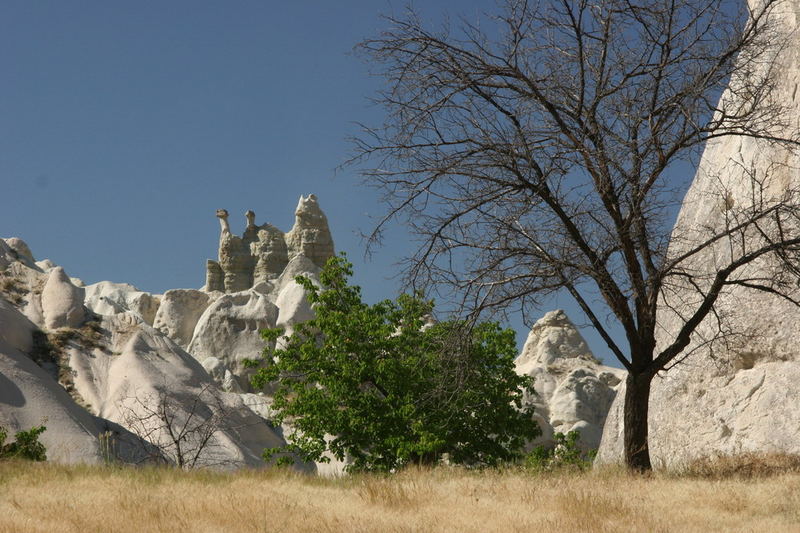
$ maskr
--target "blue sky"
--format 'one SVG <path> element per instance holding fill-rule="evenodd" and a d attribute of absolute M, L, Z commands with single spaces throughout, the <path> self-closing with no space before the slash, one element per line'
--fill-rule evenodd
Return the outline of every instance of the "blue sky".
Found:
<path fill-rule="evenodd" d="M 336 172 L 352 149 L 346 138 L 357 131 L 354 122 L 378 123 L 382 112 L 367 101 L 380 85 L 363 62 L 350 53 L 354 44 L 384 27 L 378 14 L 401 10 L 405 4 L 363 0 L 278 2 L 274 1 L 49 1 L 5 0 L 0 5 L 0 236 L 23 237 L 39 260 L 48 257 L 88 283 L 104 280 L 127 282 L 150 292 L 203 285 L 205 259 L 216 257 L 218 224 L 213 211 L 228 208 L 234 232 L 243 230 L 245 209 L 254 209 L 258 223 L 270 222 L 288 231 L 299 195 L 314 192 L 327 214 L 338 250 L 345 250 L 355 265 L 355 279 L 370 302 L 398 294 L 395 263 L 410 249 L 410 237 L 401 226 L 392 229 L 385 245 L 366 261 L 360 233 L 372 229 L 371 218 L 382 213 L 376 192 L 361 185 L 355 167 Z M 425 0 L 422 14 L 435 25 L 447 13 L 474 17 L 493 3 L 469 0 Z M 611 363 L 608 351 L 595 333 L 583 331 L 596 355 Z M 545 311 L 562 306 L 578 320 L 577 311 L 566 301 L 554 301 Z M 512 321 L 521 342 L 528 333 L 520 320 Z"/>

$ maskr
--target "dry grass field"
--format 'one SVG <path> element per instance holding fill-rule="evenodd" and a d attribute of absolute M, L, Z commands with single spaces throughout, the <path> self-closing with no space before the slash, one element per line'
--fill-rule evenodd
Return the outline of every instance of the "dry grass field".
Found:
<path fill-rule="evenodd" d="M 281 471 L 243 471 L 232 474 L 155 469 L 135 469 L 104 467 L 68 467 L 56 465 L 12 462 L 0 464 L 0 533 L 244 532 L 528 532 L 651 532 L 800 532 L 800 475 L 797 471 L 768 475 L 751 468 L 732 476 L 715 466 L 687 476 L 660 474 L 633 476 L 619 470 L 534 474 L 517 471 L 471 472 L 457 469 L 411 470 L 392 476 L 354 476 L 337 479 L 323 479 Z"/>

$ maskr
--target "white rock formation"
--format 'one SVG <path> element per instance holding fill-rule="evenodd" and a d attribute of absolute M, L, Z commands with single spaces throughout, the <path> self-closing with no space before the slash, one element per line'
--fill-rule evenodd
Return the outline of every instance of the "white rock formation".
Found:
<path fill-rule="evenodd" d="M 206 419 L 216 413 L 223 413 L 207 456 L 203 456 L 200 464 L 219 467 L 262 466 L 261 453 L 265 447 L 280 446 L 284 441 L 269 424 L 245 405 L 239 395 L 221 391 L 210 375 L 196 360 L 163 334 L 147 325 L 141 313 L 127 310 L 148 295 L 127 284 L 100 283 L 92 286 L 89 301 L 98 311 L 107 311 L 98 316 L 99 323 L 84 324 L 83 289 L 74 286 L 61 268 L 50 263 L 37 265 L 28 256 L 25 260 L 3 240 L 0 245 L 0 254 L 6 262 L 0 272 L 0 422 L 12 432 L 38 425 L 46 418 L 47 431 L 41 437 L 52 459 L 69 462 L 96 462 L 104 459 L 98 438 L 101 432 L 111 431 L 116 454 L 123 460 L 136 462 L 158 451 L 152 444 L 163 438 L 163 428 L 148 435 L 149 444 L 128 431 L 131 412 L 154 409 L 160 399 L 168 398 L 178 424 L 192 417 Z M 197 300 L 212 300 L 215 295 L 190 295 L 191 309 L 176 311 L 173 304 L 186 295 L 178 292 L 168 298 L 174 310 L 164 312 L 164 325 L 183 333 L 197 310 Z M 245 302 L 241 307 L 257 315 L 260 308 L 267 309 L 268 323 L 273 325 L 278 311 L 268 302 L 262 306 Z M 32 357 L 46 348 L 48 370 L 37 366 Z M 222 315 L 221 324 L 229 324 L 243 314 L 234 312 Z M 55 378 L 60 368 L 69 383 L 70 394 Z M 48 337 L 40 330 L 58 328 L 50 337 L 56 344 L 40 344 Z M 252 291 L 254 301 L 266 301 L 265 295 Z M 224 327 L 207 326 L 206 333 L 224 331 Z M 13 240 L 17 250 L 26 250 L 21 241 Z M 230 382 L 235 379 L 229 371 L 221 380 Z M 38 346 L 31 340 L 34 333 L 40 340 Z M 7 302 L 2 296 L 13 297 L 14 305 Z M 104 301 L 100 298 L 109 294 L 115 297 Z M 33 317 L 35 322 L 28 319 L 20 310 Z"/>
<path fill-rule="evenodd" d="M 286 242 L 290 259 L 302 254 L 316 265 L 322 267 L 328 259 L 334 255 L 334 247 L 327 220 L 319 205 L 315 195 L 311 194 L 307 197 L 300 197 L 295 213 L 295 222 L 291 230 L 286 235 Z"/>
<path fill-rule="evenodd" d="M 139 315 L 147 324 L 152 325 L 159 305 L 159 297 L 139 290 L 132 285 L 125 283 L 116 283 L 108 281 L 101 282 L 85 286 L 85 305 L 95 313 L 103 315 L 111 315 L 130 311 Z"/>
<path fill-rule="evenodd" d="M 27 354 L 33 350 L 32 334 L 37 328 L 0 295 L 0 425 L 7 429 L 11 440 L 16 432 L 44 424 L 47 429 L 40 437 L 40 441 L 46 446 L 48 459 L 64 462 L 81 462 L 96 463 L 101 461 L 102 457 L 97 437 L 99 431 L 92 416 L 76 404 L 63 388 L 45 371 L 34 363 Z"/>
<path fill-rule="evenodd" d="M 205 290 L 209 291 L 240 292 L 263 282 L 268 282 L 281 276 L 290 261 L 296 258 L 303 258 L 320 268 L 334 254 L 334 245 L 326 217 L 320 208 L 316 197 L 312 194 L 307 197 L 301 196 L 295 212 L 295 221 L 291 230 L 285 234 L 269 223 L 259 226 L 255 224 L 255 212 L 246 211 L 247 226 L 241 238 L 231 232 L 227 209 L 216 210 L 221 226 L 218 261 L 208 260 L 207 265 Z"/>
<path fill-rule="evenodd" d="M 693 352 L 682 363 L 655 378 L 651 392 L 649 419 L 649 434 L 651 458 L 655 466 L 676 466 L 703 456 L 744 452 L 779 452 L 800 453 L 800 412 L 797 408 L 800 392 L 800 354 L 796 335 L 800 328 L 800 310 L 792 304 L 775 296 L 735 287 L 728 290 L 719 298 L 717 309 L 729 330 L 736 333 L 727 347 L 718 343 L 713 353 L 702 341 L 714 337 L 716 326 L 710 318 L 698 328 L 687 351 Z M 707 238 L 709 230 L 721 228 L 731 214 L 753 203 L 752 177 L 764 181 L 764 190 L 755 193 L 770 202 L 800 188 L 800 161 L 785 150 L 753 139 L 724 137 L 708 142 L 695 178 L 684 200 L 674 230 L 670 251 L 672 255 Z M 791 129 L 800 128 L 800 26 L 800 2 L 791 1 L 780 15 L 790 39 L 770 67 L 779 73 L 777 100 L 791 107 Z M 610 411 L 598 458 L 598 462 L 621 462 L 623 445 L 622 404 L 624 392 L 620 392 Z M 696 257 L 691 266 L 699 273 L 709 272 L 729 259 L 730 242 L 723 240 Z M 661 306 L 658 317 L 661 329 L 656 332 L 659 348 L 673 340 L 683 321 L 666 306 Z M 774 265 L 762 261 L 753 265 L 746 274 L 757 279 L 772 276 Z M 684 290 L 670 295 L 672 307 L 680 308 L 681 300 L 690 298 L 691 290 Z M 722 98 L 734 98 L 729 90 Z"/>
<path fill-rule="evenodd" d="M 535 444 L 551 445 L 553 432 L 567 433 L 574 430 L 580 432 L 580 445 L 585 449 L 597 449 L 609 407 L 614 398 L 624 372 L 618 369 L 602 365 L 592 354 L 580 333 L 562 310 L 546 313 L 533 327 L 520 354 L 515 363 L 517 373 L 534 377 L 534 385 L 537 395 L 528 399 L 534 404 L 537 420 L 544 435 Z"/>
<path fill-rule="evenodd" d="M 192 289 L 173 289 L 165 292 L 161 298 L 160 304 L 154 319 L 153 326 L 164 334 L 172 339 L 182 348 L 187 349 L 192 339 L 196 325 L 203 313 L 214 298 L 208 293 Z"/>
<path fill-rule="evenodd" d="M 84 289 L 74 286 L 62 268 L 57 266 L 51 270 L 41 294 L 41 303 L 45 326 L 49 329 L 54 329 L 64 327 L 69 327 L 73 328 L 78 326 L 85 320 L 85 310 L 83 305 L 84 297 Z"/>
<path fill-rule="evenodd" d="M 71 368 L 75 371 L 75 388 L 95 413 L 108 420 L 130 427 L 131 417 L 144 420 L 148 410 L 156 410 L 161 403 L 169 401 L 178 425 L 189 419 L 206 419 L 215 413 L 224 415 L 201 463 L 212 466 L 229 467 L 262 465 L 261 454 L 264 447 L 279 446 L 284 442 L 266 423 L 246 407 L 238 395 L 220 391 L 200 363 L 161 333 L 145 324 L 134 314 L 126 313 L 102 317 L 101 325 L 102 337 L 88 346 L 79 341 L 71 342 L 67 348 Z M 166 428 L 162 428 L 148 439 L 154 442 L 165 438 Z"/>
<path fill-rule="evenodd" d="M 239 378 L 239 385 L 245 390 L 250 390 L 249 377 L 253 371 L 244 367 L 244 360 L 259 358 L 266 343 L 259 333 L 262 329 L 274 327 L 278 314 L 278 309 L 266 296 L 254 290 L 223 295 L 211 304 L 203 313 L 197 323 L 188 351 L 200 362 L 212 357 L 217 358 L 235 375 Z"/>

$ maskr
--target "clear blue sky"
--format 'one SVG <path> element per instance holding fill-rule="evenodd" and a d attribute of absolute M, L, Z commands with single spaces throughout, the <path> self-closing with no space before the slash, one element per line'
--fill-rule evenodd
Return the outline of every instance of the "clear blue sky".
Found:
<path fill-rule="evenodd" d="M 254 209 L 258 223 L 270 222 L 287 231 L 291 226 L 298 196 L 315 192 L 328 217 L 337 247 L 349 254 L 368 302 L 397 295 L 396 263 L 409 249 L 409 236 L 402 227 L 395 228 L 384 246 L 365 262 L 360 232 L 371 229 L 370 217 L 382 213 L 376 192 L 360 185 L 356 169 L 334 172 L 352 149 L 345 138 L 357 131 L 354 122 L 378 123 L 382 111 L 367 102 L 380 83 L 351 51 L 355 43 L 378 32 L 384 25 L 378 14 L 402 9 L 405 4 L 362 0 L 277 2 L 273 1 L 56 1 L 2 0 L 0 10 L 0 236 L 24 238 L 38 259 L 49 258 L 89 284 L 102 280 L 126 282 L 150 292 L 204 285 L 205 259 L 215 258 L 219 231 L 214 209 L 228 208 L 234 232 L 243 230 L 245 209 Z M 475 0 L 425 0 L 422 13 L 434 24 L 446 13 L 475 15 L 494 4 Z M 605 346 L 592 331 L 583 331 L 596 355 L 613 364 Z M 579 319 L 573 306 L 557 301 L 544 311 L 560 306 Z M 521 342 L 528 333 L 520 320 L 513 321 Z"/>

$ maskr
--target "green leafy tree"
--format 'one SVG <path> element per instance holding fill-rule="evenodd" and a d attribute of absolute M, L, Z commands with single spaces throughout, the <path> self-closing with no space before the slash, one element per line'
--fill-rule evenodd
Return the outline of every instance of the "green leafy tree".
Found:
<path fill-rule="evenodd" d="M 5 442 L 7 435 L 7 431 L 4 427 L 0 426 L 0 460 L 5 459 L 13 459 L 17 458 L 35 461 L 46 461 L 46 449 L 44 445 L 38 441 L 38 437 L 47 429 L 43 424 L 32 428 L 26 431 L 20 431 L 15 434 L 15 441 L 7 444 Z"/>
<path fill-rule="evenodd" d="M 386 471 L 412 463 L 433 464 L 446 454 L 452 464 L 491 465 L 517 458 L 524 443 L 540 433 L 528 408 L 523 405 L 523 392 L 532 390 L 532 379 L 514 373 L 513 360 L 516 354 L 513 330 L 503 330 L 495 323 L 481 323 L 468 328 L 465 322 L 452 321 L 435 324 L 427 323 L 434 303 L 409 295 L 371 305 L 363 304 L 359 287 L 347 284 L 353 268 L 343 256 L 330 259 L 320 275 L 322 288 L 303 276 L 297 278 L 315 309 L 316 318 L 296 326 L 291 336 L 285 337 L 281 328 L 262 331 L 269 346 L 263 351 L 266 364 L 253 378 L 255 386 L 278 383 L 274 397 L 275 423 L 290 421 L 297 430 L 288 437 L 288 446 L 265 450 L 266 459 L 279 452 L 292 452 L 304 460 L 327 461 L 326 451 L 339 459 L 350 458 L 352 470 Z"/>

